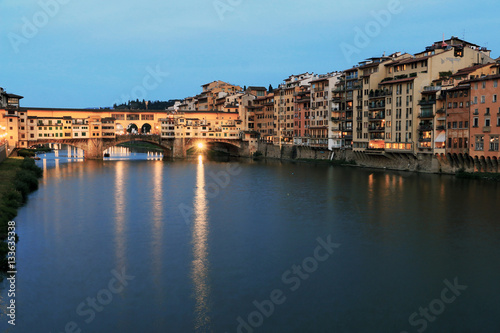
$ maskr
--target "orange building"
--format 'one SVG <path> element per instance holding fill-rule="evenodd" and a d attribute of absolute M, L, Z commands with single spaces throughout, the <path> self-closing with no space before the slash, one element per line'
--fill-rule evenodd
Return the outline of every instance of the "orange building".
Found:
<path fill-rule="evenodd" d="M 309 86 L 302 86 L 300 90 L 295 94 L 295 104 L 294 127 L 294 145 L 301 145 L 310 146 L 310 124 L 311 108 L 310 110 L 311 102 L 311 91 L 309 90 Z"/>
<path fill-rule="evenodd" d="M 500 128 L 500 103 L 499 99 L 500 93 L 500 88 L 498 84 L 500 79 L 499 69 L 500 65 L 497 64 L 491 68 L 497 73 L 488 75 L 470 80 L 471 92 L 471 113 L 469 122 L 471 126 L 470 131 L 470 155 L 486 161 L 493 160 L 497 161 L 500 156 L 499 148 Z"/>
<path fill-rule="evenodd" d="M 273 133 L 274 127 L 274 94 L 270 93 L 265 96 L 258 97 L 253 101 L 254 105 L 254 124 L 255 128 L 254 130 L 260 134 L 260 140 L 267 142 L 272 142 Z"/>
<path fill-rule="evenodd" d="M 468 154 L 469 127 L 470 105 L 470 84 L 463 84 L 445 91 L 446 97 L 446 154 Z"/>

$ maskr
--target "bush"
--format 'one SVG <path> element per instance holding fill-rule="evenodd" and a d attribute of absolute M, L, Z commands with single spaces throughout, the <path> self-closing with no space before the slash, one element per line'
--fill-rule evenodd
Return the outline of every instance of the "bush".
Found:
<path fill-rule="evenodd" d="M 23 169 L 23 170 L 18 171 L 18 172 L 15 177 L 15 181 L 25 183 L 28 187 L 29 193 L 38 189 L 38 179 L 32 171 Z"/>
<path fill-rule="evenodd" d="M 34 175 L 38 178 L 42 177 L 43 173 L 43 170 L 35 164 L 34 160 L 30 158 L 25 158 L 22 163 L 21 166 L 22 169 L 27 170 L 28 170 L 34 173 Z"/>
<path fill-rule="evenodd" d="M 11 190 L 5 194 L 2 200 L 2 203 L 8 207 L 11 207 L 18 208 L 22 205 L 23 201 L 23 200 L 22 196 L 20 192 L 15 190 Z"/>
<path fill-rule="evenodd" d="M 257 151 L 253 153 L 253 157 L 260 157 L 264 155 L 259 151 Z"/>
<path fill-rule="evenodd" d="M 35 152 L 31 150 L 25 149 L 20 149 L 17 154 L 21 157 L 33 157 L 35 156 Z"/>

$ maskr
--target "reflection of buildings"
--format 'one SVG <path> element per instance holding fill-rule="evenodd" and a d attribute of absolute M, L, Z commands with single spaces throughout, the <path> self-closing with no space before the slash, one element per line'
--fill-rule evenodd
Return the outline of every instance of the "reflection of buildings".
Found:
<path fill-rule="evenodd" d="M 194 201 L 194 209 L 193 232 L 192 238 L 193 248 L 192 278 L 195 289 L 194 293 L 196 302 L 196 324 L 195 331 L 206 329 L 210 323 L 208 298 L 209 300 L 210 288 L 208 280 L 208 273 L 209 267 L 207 246 L 208 230 L 208 209 L 207 194 L 205 188 L 205 180 L 203 159 L 200 154 L 196 177 L 196 189 Z"/>

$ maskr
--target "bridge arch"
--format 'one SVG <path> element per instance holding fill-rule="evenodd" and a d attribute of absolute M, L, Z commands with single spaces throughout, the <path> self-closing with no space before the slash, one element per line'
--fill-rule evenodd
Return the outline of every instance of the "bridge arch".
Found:
<path fill-rule="evenodd" d="M 29 142 L 28 143 L 28 147 L 30 147 L 40 145 L 47 145 L 52 144 L 65 145 L 82 150 L 84 155 L 87 147 L 87 140 L 63 140 L 47 139 L 43 139 L 45 140 L 40 140 Z"/>
<path fill-rule="evenodd" d="M 173 157 L 173 149 L 172 144 L 168 141 L 162 141 L 159 136 L 155 135 L 119 135 L 121 136 L 116 136 L 115 140 L 105 141 L 102 148 L 102 153 L 109 148 L 116 146 L 123 143 L 134 142 L 143 142 L 151 144 L 161 149 L 163 153 L 164 158 L 169 158 Z"/>
<path fill-rule="evenodd" d="M 115 134 L 118 135 L 123 135 L 125 134 L 125 130 L 124 126 L 120 123 L 115 123 Z"/>
<path fill-rule="evenodd" d="M 147 134 L 151 133 L 152 127 L 149 123 L 144 123 L 141 128 L 140 134 L 141 133 L 142 134 Z"/>
<path fill-rule="evenodd" d="M 129 123 L 127 126 L 126 131 L 131 134 L 137 134 L 139 133 L 139 129 L 137 125 L 133 123 Z"/>
<path fill-rule="evenodd" d="M 235 140 L 217 139 L 208 138 L 206 139 L 199 138 L 195 139 L 190 139 L 186 140 L 184 148 L 186 152 L 193 148 L 197 148 L 200 143 L 204 146 L 204 150 L 209 149 L 217 151 L 221 151 L 233 156 L 239 156 L 240 148 L 240 142 L 232 142 Z"/>

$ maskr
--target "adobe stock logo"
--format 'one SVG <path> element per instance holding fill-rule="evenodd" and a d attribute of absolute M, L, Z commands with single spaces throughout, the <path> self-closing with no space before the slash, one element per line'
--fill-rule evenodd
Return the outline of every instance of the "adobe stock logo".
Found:
<path fill-rule="evenodd" d="M 320 265 L 329 259 L 342 244 L 332 242 L 332 238 L 330 234 L 325 238 L 317 237 L 317 245 L 310 256 L 303 259 L 300 264 L 294 264 L 281 275 L 281 281 L 285 287 L 274 289 L 269 293 L 269 297 L 261 301 L 255 300 L 252 303 L 255 309 L 246 315 L 236 317 L 237 324 L 236 333 L 254 333 L 258 329 L 265 324 L 266 320 L 272 316 L 280 305 L 284 304 L 288 300 L 287 296 L 299 289 L 303 283 L 307 280 L 318 270 Z"/>
<path fill-rule="evenodd" d="M 8 38 L 13 49 L 16 54 L 20 52 L 20 45 L 24 44 L 28 44 L 30 39 L 32 39 L 38 35 L 39 31 L 49 23 L 50 19 L 55 17 L 60 11 L 62 5 L 68 4 L 72 0 L 42 0 L 38 2 L 39 10 L 33 14 L 31 20 L 24 16 L 22 19 L 21 35 L 9 31 Z"/>
<path fill-rule="evenodd" d="M 212 3 L 221 21 L 224 21 L 225 17 L 226 12 L 233 12 L 237 6 L 238 6 L 244 1 L 242 0 L 216 0 Z"/>
<path fill-rule="evenodd" d="M 465 285 L 460 285 L 457 277 L 455 277 L 452 284 L 447 278 L 443 282 L 446 287 L 442 289 L 440 296 L 429 303 L 427 307 L 421 307 L 415 312 L 411 314 L 408 320 L 409 324 L 413 327 L 415 327 L 418 333 L 422 333 L 427 330 L 429 323 L 434 323 L 439 315 L 443 314 L 447 307 L 457 300 L 457 297 L 461 296 L 462 292 L 466 290 L 469 286 Z M 407 331 L 403 331 L 400 333 L 410 333 Z"/>
<path fill-rule="evenodd" d="M 161 69 L 158 63 L 155 68 L 148 66 L 144 69 L 147 73 L 143 78 L 140 85 L 139 83 L 131 89 L 129 93 L 125 94 L 121 94 L 120 99 L 116 99 L 113 104 L 118 104 L 126 103 L 131 100 L 142 100 L 146 98 L 148 94 L 148 91 L 152 91 L 158 88 L 169 76 L 169 72 L 165 72 Z"/>
<path fill-rule="evenodd" d="M 353 62 L 353 55 L 359 55 L 362 49 L 368 47 L 372 39 L 380 35 L 382 29 L 387 27 L 390 25 L 393 16 L 402 12 L 403 8 L 400 0 L 390 0 L 386 7 L 388 8 L 378 11 L 371 11 L 370 14 L 374 19 L 366 23 L 364 29 L 362 29 L 358 26 L 354 28 L 355 34 L 353 42 L 354 45 L 346 43 L 341 43 L 340 47 L 345 58 L 349 62 Z"/>

